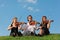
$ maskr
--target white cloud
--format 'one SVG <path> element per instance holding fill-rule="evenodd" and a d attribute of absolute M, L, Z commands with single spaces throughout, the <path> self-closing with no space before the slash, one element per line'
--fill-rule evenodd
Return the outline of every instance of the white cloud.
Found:
<path fill-rule="evenodd" d="M 39 9 L 38 8 L 33 6 L 31 7 L 32 6 L 28 4 L 31 4 L 36 5 L 36 4 L 38 0 L 17 0 L 21 5 L 22 3 L 23 8 L 24 8 L 29 11 L 32 12 L 39 12 L 41 10 Z"/>
<path fill-rule="evenodd" d="M 34 4 L 37 3 L 37 0 L 17 0 L 17 2 L 23 2 L 21 3 L 26 2 Z"/>
<path fill-rule="evenodd" d="M 30 11 L 33 11 L 33 7 L 28 7 L 26 8 Z"/>
<path fill-rule="evenodd" d="M 32 7 L 27 7 L 26 9 L 31 12 L 39 12 L 40 10 L 40 9 Z"/>
<path fill-rule="evenodd" d="M 28 5 L 24 5 L 23 8 L 26 8 L 27 6 Z"/>
<path fill-rule="evenodd" d="M 41 9 L 36 9 L 37 12 L 41 11 L 39 10 Z"/>
<path fill-rule="evenodd" d="M 33 3 L 33 4 L 37 3 L 37 0 L 25 0 L 29 3 Z"/>

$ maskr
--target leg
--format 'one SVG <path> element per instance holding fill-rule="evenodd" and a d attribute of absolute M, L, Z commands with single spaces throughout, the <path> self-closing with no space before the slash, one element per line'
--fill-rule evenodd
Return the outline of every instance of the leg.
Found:
<path fill-rule="evenodd" d="M 10 37 L 11 36 L 15 37 L 17 35 L 14 33 L 10 33 Z"/>
<path fill-rule="evenodd" d="M 46 29 L 45 34 L 45 35 L 49 35 L 50 33 L 48 29 Z"/>
<path fill-rule="evenodd" d="M 40 36 L 42 36 L 44 33 L 43 29 L 40 29 L 40 32 L 37 34 Z"/>
<path fill-rule="evenodd" d="M 22 33 L 20 32 L 18 32 L 18 36 L 22 36 Z"/>
<path fill-rule="evenodd" d="M 31 36 L 35 35 L 33 34 L 35 33 L 31 32 Z"/>

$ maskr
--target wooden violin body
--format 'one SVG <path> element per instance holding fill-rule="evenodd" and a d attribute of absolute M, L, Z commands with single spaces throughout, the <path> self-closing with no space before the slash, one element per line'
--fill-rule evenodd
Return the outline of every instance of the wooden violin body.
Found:
<path fill-rule="evenodd" d="M 22 24 L 28 24 L 24 22 L 16 22 L 15 25 L 18 26 Z"/>
<path fill-rule="evenodd" d="M 18 22 L 14 23 L 11 25 L 19 26 L 21 24 Z"/>
<path fill-rule="evenodd" d="M 35 25 L 37 23 L 34 21 L 29 22 L 30 25 Z"/>

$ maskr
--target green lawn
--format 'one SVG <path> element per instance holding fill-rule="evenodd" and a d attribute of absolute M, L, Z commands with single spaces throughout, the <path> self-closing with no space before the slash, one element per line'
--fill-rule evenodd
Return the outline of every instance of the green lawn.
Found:
<path fill-rule="evenodd" d="M 34 36 L 25 36 L 17 37 L 5 36 L 0 36 L 0 40 L 60 40 L 60 34 L 50 34 L 52 35 L 42 36 L 44 37 Z"/>

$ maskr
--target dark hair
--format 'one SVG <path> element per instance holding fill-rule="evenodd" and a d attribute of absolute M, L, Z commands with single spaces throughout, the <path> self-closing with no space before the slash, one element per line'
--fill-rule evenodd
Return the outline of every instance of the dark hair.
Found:
<path fill-rule="evenodd" d="M 43 18 L 47 19 L 47 17 L 46 16 L 42 16 L 42 23 L 44 23 L 43 20 Z"/>
<path fill-rule="evenodd" d="M 27 19 L 29 22 L 28 17 L 29 17 L 33 18 L 32 17 L 31 15 L 28 15 Z"/>
<path fill-rule="evenodd" d="M 47 18 L 48 17 L 44 16 L 41 18 L 45 17 L 47 20 Z"/>

